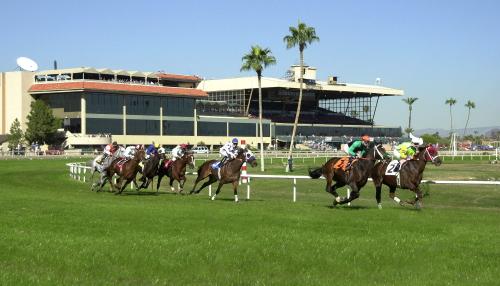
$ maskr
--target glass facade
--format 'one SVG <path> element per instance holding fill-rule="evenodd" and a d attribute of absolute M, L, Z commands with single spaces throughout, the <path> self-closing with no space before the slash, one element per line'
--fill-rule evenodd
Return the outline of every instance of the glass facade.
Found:
<path fill-rule="evenodd" d="M 86 103 L 87 113 L 104 114 L 123 114 L 123 109 L 124 97 L 123 95 L 108 93 L 99 93 L 93 92 L 91 93 L 86 93 Z"/>
<path fill-rule="evenodd" d="M 126 134 L 129 135 L 160 135 L 160 121 L 158 120 L 131 120 L 127 119 L 126 122 Z"/>
<path fill-rule="evenodd" d="M 123 134 L 123 120 L 119 119 L 103 119 L 91 118 L 87 118 L 87 123 L 86 130 L 87 134 L 114 134 L 119 135 Z"/>
<path fill-rule="evenodd" d="M 297 136 L 343 136 L 359 136 L 364 133 L 371 135 L 369 136 L 384 137 L 401 137 L 401 128 L 393 128 L 361 127 L 357 128 L 353 127 L 339 127 L 317 126 L 297 126 Z M 292 132 L 292 126 L 284 126 L 277 125 L 275 128 L 275 136 L 290 136 Z"/>
<path fill-rule="evenodd" d="M 197 131 L 198 136 L 227 136 L 227 127 L 226 122 L 198 122 Z"/>
<path fill-rule="evenodd" d="M 49 107 L 54 109 L 59 108 L 63 108 L 65 112 L 81 112 L 81 102 L 80 93 L 62 93 L 60 94 L 46 94 L 40 95 L 36 98 L 45 102 Z"/>
<path fill-rule="evenodd" d="M 179 135 L 194 136 L 194 122 L 192 121 L 170 121 L 164 120 L 163 123 L 163 135 L 174 135 L 178 136 Z"/>
<path fill-rule="evenodd" d="M 256 124 L 254 123 L 229 123 L 229 135 L 232 136 L 248 136 L 255 137 L 256 135 Z"/>
<path fill-rule="evenodd" d="M 162 97 L 163 115 L 166 116 L 181 116 L 192 117 L 194 116 L 195 100 L 194 98 L 174 97 Z"/>
<path fill-rule="evenodd" d="M 157 96 L 133 95 L 125 95 L 126 103 L 126 110 L 127 114 L 134 115 L 160 115 L 160 105 L 161 99 Z"/>

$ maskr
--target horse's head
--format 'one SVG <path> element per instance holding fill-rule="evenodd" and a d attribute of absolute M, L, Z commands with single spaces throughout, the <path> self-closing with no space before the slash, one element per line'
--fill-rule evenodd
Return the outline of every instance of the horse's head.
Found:
<path fill-rule="evenodd" d="M 238 155 L 237 157 L 243 160 L 243 162 L 249 163 L 252 167 L 256 167 L 257 165 L 256 157 L 254 155 L 249 149 L 245 148 L 246 149 L 240 148 L 238 151 Z"/>
<path fill-rule="evenodd" d="M 134 159 L 139 161 L 143 161 L 144 160 L 146 155 L 144 149 L 140 149 L 136 151 L 134 155 Z"/>
<path fill-rule="evenodd" d="M 192 169 L 195 167 L 194 162 L 194 155 L 193 151 L 186 151 L 184 154 L 182 159 L 185 161 L 188 166 Z"/>
<path fill-rule="evenodd" d="M 383 160 L 387 157 L 385 148 L 383 146 L 381 143 L 372 143 L 369 148 L 367 152 L 366 158 L 374 160 Z"/>
<path fill-rule="evenodd" d="M 421 147 L 419 147 L 419 151 L 421 154 L 423 160 L 427 162 L 431 162 L 435 165 L 437 166 L 441 165 L 442 161 L 438 154 L 438 150 L 436 146 L 429 144 L 429 145 Z"/>

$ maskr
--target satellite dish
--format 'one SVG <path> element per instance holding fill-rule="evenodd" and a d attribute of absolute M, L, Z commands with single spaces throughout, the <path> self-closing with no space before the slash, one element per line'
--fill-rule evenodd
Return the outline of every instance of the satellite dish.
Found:
<path fill-rule="evenodd" d="M 381 81 L 381 77 L 380 79 L 379 77 L 375 79 L 375 83 L 376 85 L 380 85 Z"/>
<path fill-rule="evenodd" d="M 29 71 L 33 72 L 38 70 L 38 64 L 33 60 L 29 58 L 25 57 L 18 57 L 16 61 L 19 68 L 23 69 L 21 70 Z"/>

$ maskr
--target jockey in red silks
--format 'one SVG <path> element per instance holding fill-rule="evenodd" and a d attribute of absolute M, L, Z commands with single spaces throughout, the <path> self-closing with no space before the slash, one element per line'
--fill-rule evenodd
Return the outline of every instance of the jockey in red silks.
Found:
<path fill-rule="evenodd" d="M 118 145 L 116 141 L 112 142 L 112 143 L 107 145 L 104 149 L 102 157 L 99 161 L 99 163 L 101 163 L 109 157 L 114 155 L 113 154 L 118 150 Z"/>

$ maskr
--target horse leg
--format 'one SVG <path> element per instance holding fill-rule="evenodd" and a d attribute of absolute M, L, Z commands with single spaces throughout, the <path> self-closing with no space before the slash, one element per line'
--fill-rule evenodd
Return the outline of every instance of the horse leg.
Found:
<path fill-rule="evenodd" d="M 415 190 L 413 190 L 415 193 L 416 198 L 415 199 L 415 208 L 417 209 L 421 209 L 423 206 L 423 193 L 419 187 L 418 185 Z"/>
<path fill-rule="evenodd" d="M 186 178 L 184 177 L 182 178 L 178 181 L 179 183 L 179 189 L 180 187 L 179 193 L 182 193 L 183 192 L 183 188 L 186 181 Z"/>
<path fill-rule="evenodd" d="M 233 182 L 232 183 L 233 187 L 233 191 L 236 204 L 237 203 L 239 202 L 238 198 L 237 189 L 238 183 L 239 182 L 235 181 Z"/>
<path fill-rule="evenodd" d="M 382 187 L 381 185 L 376 185 L 375 188 L 376 186 L 376 191 L 375 195 L 377 203 L 377 205 L 379 209 L 382 209 L 381 199 L 381 195 Z"/>
<path fill-rule="evenodd" d="M 214 176 L 210 176 L 208 181 L 205 182 L 195 193 L 197 194 L 204 188 L 212 184 L 217 181 L 217 178 Z"/>
<path fill-rule="evenodd" d="M 345 198 L 338 203 L 340 204 L 344 204 L 349 203 L 354 200 L 358 198 L 359 196 L 359 190 L 355 183 L 351 185 L 349 185 L 349 187 L 351 190 L 349 197 L 350 198 Z"/>
<path fill-rule="evenodd" d="M 345 183 L 340 182 L 336 182 L 331 188 L 330 192 L 335 198 L 334 202 L 333 203 L 334 206 L 341 202 L 343 199 L 343 198 L 339 196 L 336 190 L 341 187 L 345 186 Z"/>
<path fill-rule="evenodd" d="M 173 186 L 174 179 L 171 177 L 170 178 L 169 185 L 172 192 L 175 192 L 175 188 Z"/>
<path fill-rule="evenodd" d="M 393 200 L 398 204 L 402 206 L 404 206 L 405 202 L 400 199 L 396 194 L 396 187 L 390 187 L 389 197 Z"/>
<path fill-rule="evenodd" d="M 131 179 L 127 179 L 120 188 L 120 190 L 118 194 L 121 194 L 126 187 L 131 181 Z M 122 181 L 120 177 L 121 183 Z"/>
<path fill-rule="evenodd" d="M 118 190 L 115 194 L 116 195 L 118 195 L 122 193 L 123 189 L 122 187 L 123 183 L 123 178 L 121 177 L 119 177 L 115 186 Z"/>
<path fill-rule="evenodd" d="M 160 184 L 162 179 L 164 175 L 161 173 L 158 175 L 157 186 L 157 193 L 159 190 Z"/>
<path fill-rule="evenodd" d="M 220 191 L 222 186 L 223 186 L 223 183 L 221 182 L 219 182 L 219 184 L 217 188 L 216 193 L 212 196 L 211 200 L 215 200 L 216 196 L 218 195 Z M 234 182 L 233 183 L 234 185 Z"/>

